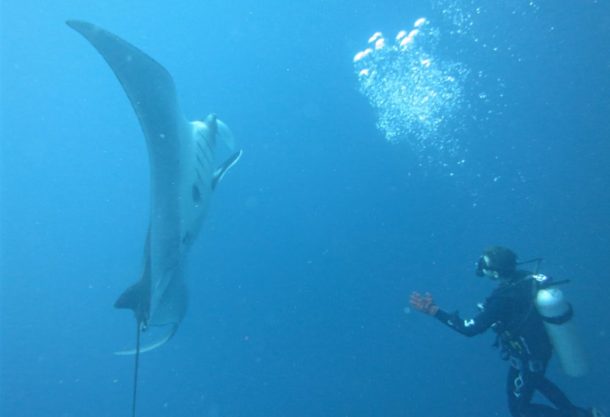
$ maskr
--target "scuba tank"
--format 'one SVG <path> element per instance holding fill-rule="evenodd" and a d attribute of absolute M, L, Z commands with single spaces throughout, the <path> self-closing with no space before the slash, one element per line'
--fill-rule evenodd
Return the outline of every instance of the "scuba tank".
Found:
<path fill-rule="evenodd" d="M 550 283 L 548 277 L 542 274 L 535 274 L 531 277 L 538 282 L 538 289 L 535 296 L 535 304 L 538 311 L 543 320 L 545 328 L 564 372 L 569 376 L 578 377 L 585 375 L 589 368 L 588 363 L 584 349 L 577 334 L 576 327 L 573 321 L 573 311 L 572 307 L 565 298 L 561 290 L 555 287 L 562 282 Z"/>

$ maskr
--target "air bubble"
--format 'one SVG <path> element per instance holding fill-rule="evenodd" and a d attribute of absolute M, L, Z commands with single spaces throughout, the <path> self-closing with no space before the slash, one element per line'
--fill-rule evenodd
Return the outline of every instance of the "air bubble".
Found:
<path fill-rule="evenodd" d="M 441 34 L 425 17 L 416 20 L 411 29 L 399 31 L 393 43 L 387 44 L 381 32 L 377 32 L 367 41 L 375 48 L 366 54 L 364 50 L 354 57 L 354 68 L 358 78 L 360 91 L 367 99 L 377 114 L 377 126 L 390 143 L 406 143 L 425 160 L 430 160 L 430 149 L 439 153 L 454 153 L 457 148 L 457 142 L 454 138 L 448 125 L 462 108 L 464 83 L 469 71 L 463 64 L 442 59 L 437 53 L 436 48 Z"/>

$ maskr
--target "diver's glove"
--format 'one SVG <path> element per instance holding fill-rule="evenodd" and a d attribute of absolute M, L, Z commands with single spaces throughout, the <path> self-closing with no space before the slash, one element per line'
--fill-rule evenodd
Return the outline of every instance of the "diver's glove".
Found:
<path fill-rule="evenodd" d="M 435 316 L 438 311 L 439 311 L 439 307 L 434 303 L 433 298 L 431 294 L 427 292 L 422 295 L 415 291 L 410 294 L 409 303 L 413 309 L 432 316 Z"/>

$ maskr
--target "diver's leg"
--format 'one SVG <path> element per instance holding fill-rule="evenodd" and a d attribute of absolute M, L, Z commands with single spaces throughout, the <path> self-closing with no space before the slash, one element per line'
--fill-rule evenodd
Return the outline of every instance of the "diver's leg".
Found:
<path fill-rule="evenodd" d="M 532 398 L 534 390 L 531 384 L 526 384 L 527 379 L 521 371 L 511 366 L 509 369 L 507 377 L 506 389 L 509 411 L 513 417 L 528 417 L 531 415 L 527 413 L 529 404 Z"/>
<path fill-rule="evenodd" d="M 533 372 L 528 369 L 520 370 L 510 367 L 507 382 L 507 389 L 509 408 L 510 412 L 513 417 L 579 417 L 575 412 L 573 408 L 568 408 L 563 410 L 540 404 L 532 404 L 531 402 L 535 391 L 539 389 L 539 385 L 544 378 L 544 374 L 540 372 Z M 546 385 L 545 388 L 550 388 Z"/>
<path fill-rule="evenodd" d="M 539 382 L 538 387 L 538 391 L 552 403 L 558 409 L 567 411 L 572 410 L 574 406 L 562 390 L 555 384 L 547 378 L 543 377 Z"/>
<path fill-rule="evenodd" d="M 547 378 L 545 377 L 541 379 L 538 385 L 538 391 L 543 395 L 557 408 L 564 413 L 563 415 L 571 417 L 587 417 L 593 414 L 593 412 L 580 407 L 575 406 L 558 386 Z"/>

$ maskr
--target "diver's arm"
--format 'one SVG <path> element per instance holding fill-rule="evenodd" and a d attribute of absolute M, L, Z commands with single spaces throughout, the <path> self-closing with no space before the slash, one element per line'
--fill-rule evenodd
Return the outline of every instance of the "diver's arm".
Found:
<path fill-rule="evenodd" d="M 457 311 L 452 313 L 449 313 L 439 308 L 434 317 L 443 323 L 459 333 L 469 337 L 477 335 L 484 332 L 498 320 L 498 310 L 496 305 L 491 304 L 473 318 L 469 319 L 462 319 Z"/>
<path fill-rule="evenodd" d="M 467 336 L 473 336 L 482 333 L 498 320 L 500 307 L 499 303 L 492 299 L 488 299 L 484 309 L 474 318 L 465 320 L 461 318 L 457 312 L 449 313 L 439 308 L 434 302 L 430 293 L 425 293 L 422 295 L 417 292 L 413 292 L 410 296 L 409 302 L 411 307 L 416 310 L 434 317 L 457 332 Z"/>

